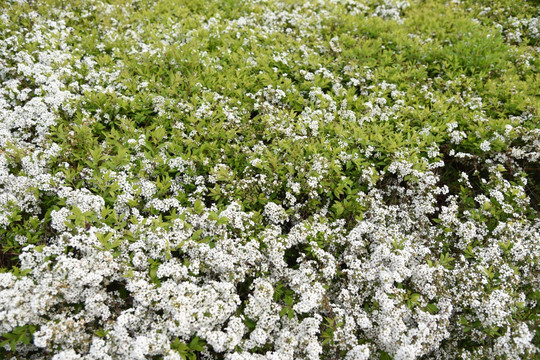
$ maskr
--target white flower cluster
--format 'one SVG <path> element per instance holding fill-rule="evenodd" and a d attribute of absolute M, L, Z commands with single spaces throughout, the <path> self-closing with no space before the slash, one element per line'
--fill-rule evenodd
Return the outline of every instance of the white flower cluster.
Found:
<path fill-rule="evenodd" d="M 371 1 L 367 6 L 354 1 L 283 2 L 247 1 L 258 10 L 229 21 L 218 16 L 195 18 L 196 30 L 161 25 L 150 37 L 142 20 L 124 23 L 139 1 L 120 6 L 92 0 L 64 11 L 52 7 L 48 16 L 32 11 L 21 16 L 21 29 L 0 35 L 0 240 L 7 253 L 0 264 L 0 314 L 1 354 L 11 359 L 186 359 L 196 355 L 204 359 L 374 359 L 389 355 L 394 359 L 533 358 L 539 354 L 534 338 L 539 324 L 526 316 L 539 306 L 540 226 L 525 167 L 540 160 L 540 130 L 526 128 L 536 116 L 530 112 L 508 118 L 508 123 L 471 149 L 467 141 L 479 136 L 457 121 L 439 125 L 444 147 L 435 143 L 420 149 L 421 137 L 432 138 L 437 130 L 427 125 L 401 149 L 385 145 L 375 132 L 365 135 L 359 129 L 380 127 L 397 139 L 404 136 L 401 113 L 422 113 L 406 103 L 416 96 L 435 110 L 456 102 L 478 123 L 488 122 L 487 101 L 469 91 L 441 100 L 432 83 L 411 85 L 411 92 L 379 78 L 376 69 L 352 64 L 336 67 L 310 64 L 312 56 L 345 54 L 351 39 L 312 34 L 340 11 L 402 23 L 410 3 L 405 1 Z M 256 76 L 260 60 L 252 50 L 278 36 L 288 36 L 292 42 L 311 38 L 318 46 L 272 49 L 271 66 L 285 84 L 294 76 L 303 80 L 303 86 L 263 85 L 244 96 L 246 104 L 200 84 L 185 84 L 194 97 L 180 100 L 144 91 L 156 88 L 151 78 L 124 79 L 131 69 L 121 60 L 126 55 L 143 64 L 170 58 L 166 45 L 189 48 L 205 69 L 225 67 L 226 62 L 190 43 L 202 34 L 209 44 L 226 35 L 245 40 L 246 65 Z M 73 24 L 100 14 L 112 16 L 98 25 L 93 53 L 71 36 Z M 204 141 L 214 120 L 222 120 L 223 140 L 233 152 Z M 536 39 L 537 17 L 517 23 Z M 246 124 L 266 132 L 247 146 Z M 150 96 L 139 118 L 128 111 L 143 102 L 137 92 Z M 9 7 L 26 1 L 8 1 L 0 20 L 10 24 Z M 76 150 L 94 141 L 91 153 L 82 156 Z M 328 154 L 312 148 L 314 138 Z M 446 185 L 447 177 L 455 177 L 456 188 Z M 296 50 L 307 62 L 292 60 Z M 149 117 L 157 123 L 143 129 Z M 181 71 L 171 74 L 183 81 Z M 164 121 L 174 124 L 165 131 Z M 461 86 L 458 80 L 445 86 Z"/>

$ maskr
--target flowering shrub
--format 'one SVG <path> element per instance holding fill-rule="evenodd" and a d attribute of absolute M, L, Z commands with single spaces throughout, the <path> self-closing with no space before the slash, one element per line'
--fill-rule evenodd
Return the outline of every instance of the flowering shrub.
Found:
<path fill-rule="evenodd" d="M 0 357 L 8 359 L 247 359 L 532 359 L 540 355 L 540 183 L 539 2 L 502 0 L 366 0 L 362 1 L 214 0 L 4 0 L 0 6 Z"/>

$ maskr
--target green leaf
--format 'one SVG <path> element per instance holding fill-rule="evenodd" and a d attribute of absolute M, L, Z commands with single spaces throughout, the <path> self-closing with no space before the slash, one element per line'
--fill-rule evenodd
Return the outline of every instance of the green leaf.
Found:
<path fill-rule="evenodd" d="M 200 238 L 203 231 L 203 229 L 198 229 L 200 230 L 196 230 L 191 237 L 194 241 L 198 241 Z"/>
<path fill-rule="evenodd" d="M 428 311 L 432 314 L 434 314 L 438 313 L 439 310 L 437 306 L 434 304 L 429 303 L 426 307 Z"/>
<path fill-rule="evenodd" d="M 193 207 L 195 213 L 200 215 L 203 211 L 204 210 L 204 206 L 201 201 L 200 199 L 197 199 L 194 205 L 194 209 Z"/>
<path fill-rule="evenodd" d="M 224 225 L 228 224 L 230 220 L 226 217 L 223 216 L 219 218 L 217 222 L 218 225 Z"/>
<path fill-rule="evenodd" d="M 295 314 L 294 310 L 291 308 L 289 308 L 287 313 L 287 317 L 290 319 L 294 318 Z"/>
<path fill-rule="evenodd" d="M 205 342 L 197 336 L 196 336 L 190 341 L 189 346 L 189 348 L 192 350 L 201 352 L 205 350 L 204 349 Z"/>
<path fill-rule="evenodd" d="M 344 211 L 344 208 L 341 202 L 336 202 L 333 206 L 335 216 L 338 217 L 342 215 Z"/>

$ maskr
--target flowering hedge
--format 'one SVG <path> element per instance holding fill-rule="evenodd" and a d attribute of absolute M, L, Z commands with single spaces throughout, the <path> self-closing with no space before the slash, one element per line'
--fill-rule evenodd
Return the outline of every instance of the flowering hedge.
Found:
<path fill-rule="evenodd" d="M 538 1 L 492 0 L 102 0 L 4 0 L 0 6 L 0 358 L 12 359 L 279 359 L 531 359 L 539 356 L 540 246 L 540 7 Z"/>

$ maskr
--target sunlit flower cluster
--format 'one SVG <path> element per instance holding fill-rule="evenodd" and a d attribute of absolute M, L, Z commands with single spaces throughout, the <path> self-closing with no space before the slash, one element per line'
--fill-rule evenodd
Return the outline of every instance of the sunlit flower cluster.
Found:
<path fill-rule="evenodd" d="M 495 25 L 504 10 L 450 0 L 443 10 L 463 20 L 470 33 L 425 33 L 421 1 L 246 1 L 233 6 L 214 1 L 196 1 L 184 6 L 172 1 L 6 1 L 0 8 L 0 357 L 8 359 L 228 359 L 517 359 L 538 357 L 538 321 L 540 281 L 540 231 L 537 163 L 540 159 L 539 110 L 526 81 L 538 75 L 538 17 L 513 16 Z M 465 57 L 460 49 L 473 47 L 479 58 Z M 503 88 L 506 80 L 517 82 L 512 89 Z M 390 39 L 389 31 L 399 31 L 399 40 Z M 489 67 L 477 79 L 483 60 Z M 425 56 L 406 50 L 431 51 Z"/>

